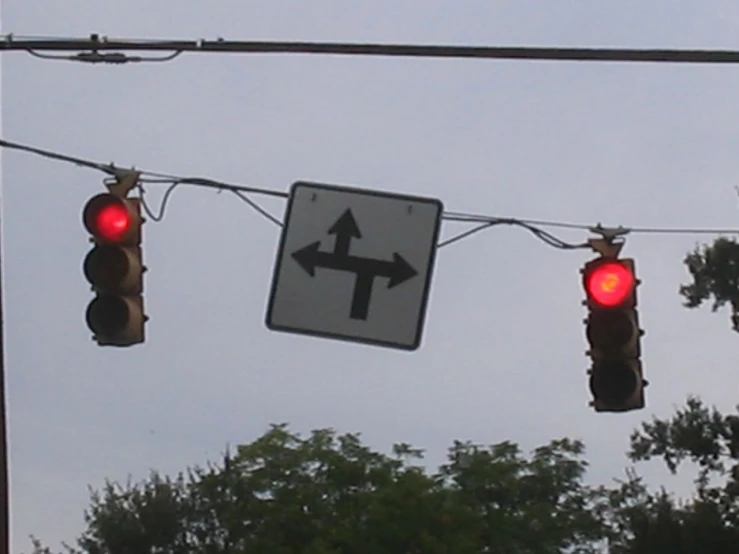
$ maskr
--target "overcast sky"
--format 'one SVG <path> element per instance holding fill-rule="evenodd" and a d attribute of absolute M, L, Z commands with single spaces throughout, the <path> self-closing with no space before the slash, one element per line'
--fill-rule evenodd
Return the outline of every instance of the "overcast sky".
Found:
<path fill-rule="evenodd" d="M 98 487 L 106 479 L 144 478 L 151 467 L 170 473 L 217 458 L 227 445 L 253 441 L 273 422 L 288 422 L 299 432 L 325 426 L 361 434 L 370 445 L 387 452 L 393 442 L 405 441 L 428 450 L 430 464 L 438 464 L 454 439 L 491 443 L 511 439 L 528 449 L 562 436 L 584 439 L 592 465 L 588 480 L 605 483 L 623 474 L 629 432 L 652 414 L 667 416 L 692 392 L 728 411 L 737 402 L 736 337 L 726 315 L 682 308 L 677 289 L 688 277 L 681 258 L 704 236 L 632 234 L 623 253 L 635 258 L 639 275 L 645 376 L 650 380 L 646 410 L 619 415 L 595 414 L 588 405 L 580 268 L 591 253 L 552 249 L 521 229 L 498 227 L 439 250 L 422 347 L 413 353 L 270 331 L 263 323 L 280 229 L 231 194 L 184 187 L 173 195 L 164 220 L 145 227 L 147 344 L 128 349 L 98 348 L 82 319 L 91 295 L 80 269 L 89 244 L 79 216 L 87 198 L 103 190 L 101 173 L 8 150 L 3 153 L 3 238 L 14 552 L 28 551 L 32 532 L 52 547 L 81 533 L 89 486 Z M 188 54 L 168 63 L 105 67 L 39 60 L 21 52 L 2 55 L 2 137 L 100 161 L 190 176 L 203 176 L 285 191 L 298 179 L 440 198 L 448 210 L 579 223 L 651 227 L 736 227 L 739 159 L 739 78 L 735 67 L 364 58 L 315 56 Z M 94 32 L 114 37 L 327 40 L 503 45 L 739 48 L 737 2 L 466 0 L 280 1 L 4 0 L 1 30 L 22 35 L 86 36 Z M 655 463 L 641 469 L 652 485 L 688 492 L 690 477 L 672 479 Z M 565 241 L 584 242 L 586 232 L 555 230 Z M 263 206 L 282 218 L 285 202 L 268 198 Z M 465 227 L 444 223 L 443 238 Z M 149 199 L 158 200 L 163 189 L 150 186 Z"/>

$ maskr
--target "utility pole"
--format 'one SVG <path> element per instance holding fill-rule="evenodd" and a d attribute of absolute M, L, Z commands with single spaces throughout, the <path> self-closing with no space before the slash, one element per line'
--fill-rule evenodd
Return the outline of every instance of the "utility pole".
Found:
<path fill-rule="evenodd" d="M 3 251 L 2 232 L 4 199 L 2 195 L 2 187 L 0 182 L 0 554 L 10 554 L 9 519 L 9 491 L 7 433 L 6 400 L 5 373 L 5 360 L 4 291 L 4 283 L 2 273 L 2 257 Z"/>
<path fill-rule="evenodd" d="M 5 373 L 5 337 L 4 314 L 4 285 L 2 269 L 3 242 L 2 233 L 4 201 L 2 183 L 2 179 L 0 175 L 0 554 L 10 554 L 9 517 L 9 484 L 7 427 Z M 2 121 L 0 119 L 0 128 Z"/>

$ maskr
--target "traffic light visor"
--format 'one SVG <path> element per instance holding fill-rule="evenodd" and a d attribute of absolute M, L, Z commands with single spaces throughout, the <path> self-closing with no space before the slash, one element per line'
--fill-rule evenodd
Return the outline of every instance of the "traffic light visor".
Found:
<path fill-rule="evenodd" d="M 92 285 L 109 291 L 114 290 L 125 291 L 133 287 L 137 293 L 141 287 L 141 268 L 140 258 L 136 255 L 136 251 L 127 247 L 110 244 L 102 244 L 97 246 L 87 254 L 83 264 L 83 271 L 86 278 Z"/>
<path fill-rule="evenodd" d="M 96 335 L 114 339 L 118 341 L 124 341 L 135 339 L 140 333 L 140 328 L 145 317 L 141 311 L 141 304 L 121 296 L 106 295 L 95 297 L 88 306 L 86 313 L 86 321 L 89 328 Z"/>
<path fill-rule="evenodd" d="M 635 316 L 621 310 L 593 311 L 587 319 L 586 335 L 588 340 L 593 347 L 603 352 L 615 352 L 627 346 L 637 337 L 639 332 Z"/>
<path fill-rule="evenodd" d="M 607 361 L 594 368 L 591 377 L 589 387 L 595 398 L 607 404 L 620 404 L 626 402 L 638 390 L 639 384 L 639 377 L 630 364 L 620 361 Z"/>
<path fill-rule="evenodd" d="M 92 198 L 84 208 L 83 217 L 83 222 L 87 230 L 94 236 L 110 242 L 121 242 L 125 241 L 134 223 L 131 211 L 122 199 L 110 194 L 101 194 Z"/>
<path fill-rule="evenodd" d="M 598 265 L 587 274 L 585 282 L 585 287 L 589 298 L 601 306 L 610 307 L 619 305 L 626 300 L 633 291 L 635 284 L 635 278 L 632 272 L 625 266 L 617 262 L 609 262 Z"/>

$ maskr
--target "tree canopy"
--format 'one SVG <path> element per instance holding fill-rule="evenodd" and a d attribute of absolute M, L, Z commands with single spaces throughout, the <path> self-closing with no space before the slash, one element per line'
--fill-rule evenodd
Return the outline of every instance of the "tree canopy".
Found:
<path fill-rule="evenodd" d="M 67 554 L 524 554 L 629 554 L 736 553 L 739 542 L 739 416 L 722 414 L 693 398 L 669 420 L 653 419 L 632 434 L 629 456 L 635 462 L 660 457 L 674 473 L 685 459 L 695 462 L 700 469 L 694 498 L 680 503 L 665 491 L 651 492 L 632 468 L 625 479 L 610 486 L 588 486 L 583 481 L 588 467 L 582 442 L 559 438 L 526 454 L 511 441 L 486 446 L 456 441 L 448 448 L 447 460 L 432 472 L 424 466 L 424 452 L 407 444 L 396 444 L 387 455 L 363 445 L 358 434 L 339 434 L 333 429 L 315 430 L 305 437 L 290 431 L 286 424 L 275 425 L 255 441 L 225 453 L 222 460 L 169 477 L 154 472 L 144 481 L 122 485 L 110 481 L 91 495 L 91 504 L 85 514 L 86 529 L 73 546 L 66 546 Z M 36 554 L 52 554 L 36 542 Z"/>
<path fill-rule="evenodd" d="M 680 286 L 679 291 L 685 300 L 684 305 L 689 308 L 695 308 L 707 301 L 711 301 L 711 308 L 714 312 L 725 305 L 729 305 L 731 309 L 730 317 L 733 329 L 739 333 L 739 243 L 734 239 L 719 236 L 711 245 L 705 244 L 698 246 L 683 259 L 692 279 L 691 283 Z"/>

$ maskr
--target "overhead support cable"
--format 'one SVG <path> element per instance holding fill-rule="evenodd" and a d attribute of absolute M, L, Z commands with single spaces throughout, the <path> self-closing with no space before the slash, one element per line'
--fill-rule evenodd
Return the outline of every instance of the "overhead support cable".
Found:
<path fill-rule="evenodd" d="M 173 191 L 181 185 L 188 185 L 232 192 L 261 215 L 280 227 L 284 223 L 246 195 L 252 194 L 287 199 L 291 195 L 286 191 L 234 184 L 203 177 L 188 177 L 118 166 L 111 163 L 107 164 L 5 140 L 0 138 L 0 147 L 23 151 L 47 158 L 97 170 L 104 173 L 109 177 L 103 182 L 109 182 L 134 171 L 138 174 L 139 189 L 143 208 L 150 219 L 157 222 L 163 219 L 167 204 Z M 473 224 L 478 224 L 470 229 L 439 242 L 438 246 L 443 247 L 495 226 L 502 225 L 511 225 L 521 227 L 529 231 L 545 243 L 556 248 L 571 250 L 591 247 L 588 242 L 578 243 L 569 243 L 540 228 L 545 227 L 585 230 L 598 233 L 605 229 L 599 224 L 595 226 L 568 222 L 514 218 L 452 211 L 445 211 L 442 215 L 443 221 Z M 619 235 L 634 233 L 661 234 L 712 234 L 716 235 L 737 234 L 739 229 L 632 227 L 627 228 L 619 227 L 617 231 Z M 144 186 L 151 184 L 165 184 L 169 185 L 165 191 L 158 210 L 152 210 L 144 198 L 146 190 Z"/>
<path fill-rule="evenodd" d="M 389 57 L 444 58 L 551 61 L 701 64 L 739 64 L 739 51 L 707 49 L 661 49 L 525 46 L 493 46 L 380 43 L 227 40 L 222 38 L 190 40 L 140 39 L 111 38 L 94 34 L 87 38 L 24 38 L 12 34 L 0 35 L 0 51 L 26 51 L 38 56 L 50 57 L 39 52 L 81 52 L 65 59 L 95 63 L 123 63 L 127 61 L 165 61 L 185 52 L 199 53 L 262 54 L 310 54 Z M 170 56 L 162 58 L 147 58 L 127 57 L 125 51 L 168 51 Z M 116 54 L 102 54 L 116 50 Z"/>

